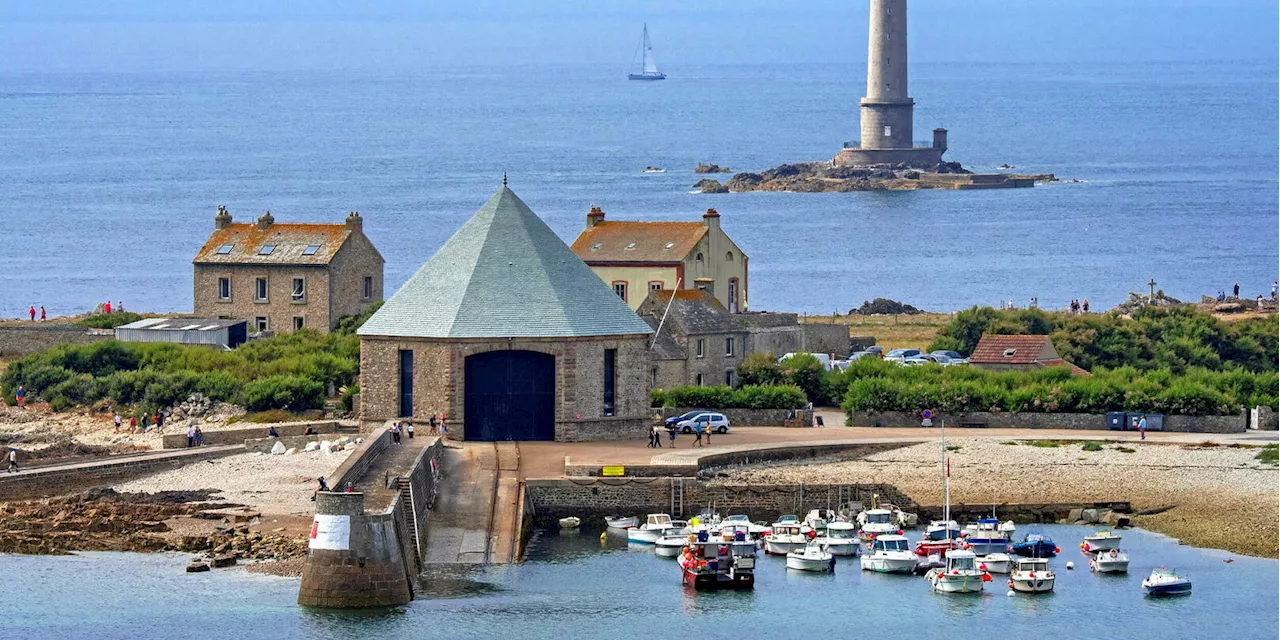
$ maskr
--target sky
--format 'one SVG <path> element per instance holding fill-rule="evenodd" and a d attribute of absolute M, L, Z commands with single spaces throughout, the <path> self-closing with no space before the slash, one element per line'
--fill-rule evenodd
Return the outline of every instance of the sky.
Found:
<path fill-rule="evenodd" d="M 864 57 L 868 0 L 702 0 L 583 0 L 424 2 L 321 0 L 44 0 L 0 0 L 0 57 L 7 72 L 135 72 L 139 71 L 409 69 L 469 65 L 584 64 L 629 67 L 644 21 L 649 24 L 660 63 L 673 69 L 682 65 L 845 62 Z M 912 61 L 929 63 L 1003 61 L 1037 63 L 1124 61 L 1249 60 L 1277 62 L 1277 0 L 910 0 Z"/>

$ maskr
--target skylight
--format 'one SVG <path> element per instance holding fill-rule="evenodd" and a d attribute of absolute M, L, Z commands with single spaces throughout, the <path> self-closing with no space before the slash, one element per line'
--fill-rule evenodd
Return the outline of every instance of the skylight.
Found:
<path fill-rule="evenodd" d="M 233 244 L 224 244 L 218 248 L 216 253 L 220 255 L 225 255 L 230 253 L 233 247 Z"/>
<path fill-rule="evenodd" d="M 600 249 L 602 245 L 602 243 L 598 242 L 591 247 L 592 251 Z"/>
<path fill-rule="evenodd" d="M 636 247 L 636 242 L 631 242 L 624 248 L 627 250 L 634 250 Z"/>
<path fill-rule="evenodd" d="M 675 242 L 669 242 L 665 245 L 665 249 L 671 249 L 675 246 Z"/>
<path fill-rule="evenodd" d="M 272 254 L 276 247 L 276 245 L 272 244 L 268 244 L 261 247 L 258 253 L 260 255 L 268 255 Z"/>
<path fill-rule="evenodd" d="M 318 251 L 320 249 L 320 245 L 309 245 L 303 250 L 302 255 L 308 256 L 315 255 Z"/>

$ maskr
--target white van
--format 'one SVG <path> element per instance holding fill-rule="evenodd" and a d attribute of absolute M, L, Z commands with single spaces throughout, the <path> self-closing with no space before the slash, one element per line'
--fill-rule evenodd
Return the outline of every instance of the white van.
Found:
<path fill-rule="evenodd" d="M 809 353 L 800 352 L 798 353 L 788 353 L 779 358 L 777 362 L 781 364 L 787 359 L 797 355 L 811 355 L 814 357 L 824 366 L 825 370 L 831 370 L 835 365 L 829 354 Z"/>

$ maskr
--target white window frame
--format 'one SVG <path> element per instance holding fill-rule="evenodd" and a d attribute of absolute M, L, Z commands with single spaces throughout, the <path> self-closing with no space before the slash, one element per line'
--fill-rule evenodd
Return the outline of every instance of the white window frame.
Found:
<path fill-rule="evenodd" d="M 620 297 L 624 302 L 628 301 L 628 283 L 625 281 L 615 281 L 611 283 L 614 293 Z"/>
<path fill-rule="evenodd" d="M 892 136 L 892 129 L 891 125 L 884 125 L 883 131 L 884 137 L 888 138 Z"/>
<path fill-rule="evenodd" d="M 305 328 L 305 316 L 293 316 L 293 330 L 297 331 L 301 330 Z"/>
<path fill-rule="evenodd" d="M 259 316 L 255 318 L 254 325 L 258 332 L 264 332 L 269 330 L 269 316 Z"/>
<path fill-rule="evenodd" d="M 291 301 L 295 303 L 306 303 L 306 290 L 305 277 L 294 277 L 291 281 Z"/>
<path fill-rule="evenodd" d="M 731 336 L 725 338 L 725 357 L 734 357 L 734 338 Z"/>

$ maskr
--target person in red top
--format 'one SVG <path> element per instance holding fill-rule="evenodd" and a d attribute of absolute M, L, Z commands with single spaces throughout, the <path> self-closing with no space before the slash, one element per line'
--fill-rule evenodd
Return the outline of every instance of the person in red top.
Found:
<path fill-rule="evenodd" d="M 110 302 L 109 300 L 105 303 L 104 308 L 104 312 L 108 314 L 112 313 L 112 307 Z"/>
<path fill-rule="evenodd" d="M 29 307 L 29 316 L 32 322 L 33 320 L 34 322 L 36 312 L 34 306 Z"/>
<path fill-rule="evenodd" d="M 42 304 L 40 308 L 40 319 L 43 323 L 47 318 L 46 311 Z"/>

